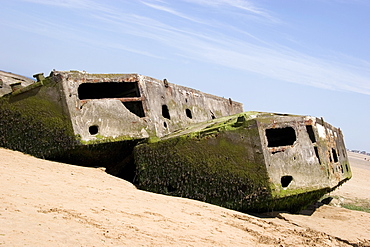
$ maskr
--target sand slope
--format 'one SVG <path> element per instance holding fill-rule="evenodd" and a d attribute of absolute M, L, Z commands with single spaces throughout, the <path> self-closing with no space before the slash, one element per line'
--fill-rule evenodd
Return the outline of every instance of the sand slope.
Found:
<path fill-rule="evenodd" d="M 106 174 L 102 169 L 81 167 L 42 160 L 17 152 L 0 148 L 0 246 L 350 246 L 356 244 L 360 246 L 370 246 L 370 214 L 331 206 L 321 206 L 310 216 L 281 213 L 275 217 L 265 218 L 252 216 L 212 205 L 188 199 L 171 197 L 138 190 L 128 182 Z M 360 173 L 370 177 L 370 171 L 365 168 L 358 168 Z M 352 163 L 354 175 L 359 171 Z M 369 188 L 370 179 L 366 179 L 367 184 L 362 186 Z"/>

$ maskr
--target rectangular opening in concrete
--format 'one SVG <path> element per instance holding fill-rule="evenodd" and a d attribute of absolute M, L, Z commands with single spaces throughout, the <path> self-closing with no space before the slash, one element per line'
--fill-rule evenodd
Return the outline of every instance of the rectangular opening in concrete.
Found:
<path fill-rule="evenodd" d="M 91 99 L 115 98 L 139 97 L 140 97 L 140 94 L 137 82 L 102 82 L 98 83 L 83 83 L 79 85 L 78 90 L 78 96 L 80 100 Z"/>
<path fill-rule="evenodd" d="M 296 140 L 296 135 L 295 130 L 291 127 L 287 127 L 283 128 L 279 128 L 267 129 L 265 131 L 268 142 L 268 147 L 275 147 L 293 145 Z"/>
<path fill-rule="evenodd" d="M 335 163 L 338 162 L 338 158 L 336 150 L 333 148 L 332 147 L 332 152 L 334 161 Z"/>
<path fill-rule="evenodd" d="M 99 82 L 97 83 L 83 83 L 79 85 L 78 90 L 78 96 L 80 100 L 99 99 L 107 99 L 112 98 L 117 99 L 121 99 L 123 105 L 131 112 L 139 117 L 145 117 L 145 114 L 142 101 L 141 101 L 139 88 L 138 86 L 138 82 Z"/>
<path fill-rule="evenodd" d="M 306 129 L 310 139 L 312 143 L 316 143 L 316 140 L 312 125 L 306 125 Z"/>

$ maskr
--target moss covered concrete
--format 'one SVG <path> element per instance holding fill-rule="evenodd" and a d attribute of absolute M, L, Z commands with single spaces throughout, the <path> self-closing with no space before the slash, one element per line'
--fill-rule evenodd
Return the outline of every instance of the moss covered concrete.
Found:
<path fill-rule="evenodd" d="M 211 124 L 206 128 L 200 131 L 194 131 L 188 134 L 175 136 L 164 140 L 143 144 L 136 146 L 134 152 L 137 169 L 137 177 L 134 183 L 142 189 L 164 194 L 191 198 L 242 211 L 254 208 L 271 199 L 267 173 L 265 167 L 258 134 L 254 121 L 243 122 L 241 127 L 235 120 L 231 125 L 228 120 L 226 122 Z M 238 120 L 234 115 L 233 119 Z"/>
<path fill-rule="evenodd" d="M 298 172 L 301 176 L 294 176 L 292 187 L 282 188 L 280 179 L 285 173 L 269 168 L 274 163 L 278 168 L 286 166 L 286 158 L 281 164 L 272 159 L 273 155 L 266 147 L 265 132 L 264 128 L 274 128 L 278 116 L 289 116 L 267 113 L 249 112 L 193 124 L 185 114 L 188 105 L 176 106 L 173 99 L 168 100 L 167 104 L 184 115 L 173 122 L 172 130 L 166 130 L 170 135 L 160 138 L 158 132 L 148 131 L 145 136 L 131 137 L 121 133 L 112 138 L 110 132 L 103 136 L 100 132 L 96 135 L 88 134 L 91 138 L 82 140 L 82 135 L 76 135 L 76 128 L 72 127 L 71 112 L 76 106 L 76 101 L 67 106 L 63 92 L 69 90 L 62 87 L 57 76 L 51 76 L 26 88 L 21 89 L 0 99 L 0 146 L 24 152 L 39 157 L 87 166 L 106 166 L 109 173 L 131 180 L 141 189 L 171 195 L 191 198 L 242 211 L 261 211 L 282 209 L 293 211 L 317 199 L 330 190 L 330 187 L 319 186 L 313 187 L 318 183 L 308 182 L 310 189 L 297 183 L 301 178 L 306 179 L 306 173 Z M 76 80 L 85 75 L 75 71 L 67 80 Z M 341 164 L 343 170 L 348 170 L 344 175 L 351 174 L 344 158 Z M 120 125 L 117 129 L 123 129 L 135 122 L 131 120 Z M 304 118 L 290 115 L 291 121 L 300 122 Z M 298 153 L 306 146 L 296 145 Z M 187 121 L 185 129 L 181 126 L 183 118 Z M 96 111 L 101 114 L 106 109 L 106 105 L 102 104 L 102 111 Z M 85 118 L 82 123 L 89 122 L 93 118 Z M 320 140 L 316 145 L 328 145 Z M 295 162 L 302 168 L 306 163 Z M 280 119 L 284 126 L 288 120 Z M 117 121 L 106 126 L 116 126 Z M 335 145 L 345 148 L 340 142 Z M 334 187 L 341 178 L 334 181 Z M 211 117 L 207 111 L 207 120 Z M 92 110 L 92 117 L 97 116 Z M 162 130 L 164 125 L 159 120 Z M 145 139 L 145 143 L 137 144 Z M 112 113 L 116 114 L 114 106 Z M 286 172 L 292 172 L 290 167 Z M 307 168 L 311 173 L 313 168 Z M 276 175 L 274 181 L 272 174 Z M 308 135 L 305 140 L 309 141 Z M 214 111 L 218 117 L 218 112 Z"/>
<path fill-rule="evenodd" d="M 30 86 L 26 89 L 0 98 L 0 146 L 11 149 L 16 150 L 33 155 L 37 157 L 48 158 L 52 157 L 67 148 L 71 148 L 77 144 L 70 122 L 67 115 L 58 101 L 58 84 L 48 79 Z M 42 84 L 45 86 L 40 86 Z"/>
<path fill-rule="evenodd" d="M 74 133 L 68 111 L 64 106 L 62 98 L 60 84 L 51 77 L 47 77 L 45 80 L 38 82 L 0 98 L 0 146 L 11 149 L 20 151 L 37 157 L 71 163 L 72 164 L 90 166 L 105 166 L 110 174 L 119 175 L 125 168 L 124 161 L 128 156 L 132 155 L 133 147 L 142 139 L 136 139 L 123 136 L 114 138 L 110 137 L 103 137 L 88 142 L 82 141 L 80 137 Z"/>
<path fill-rule="evenodd" d="M 281 210 L 298 211 L 309 204 L 316 201 L 333 189 L 319 184 L 311 184 L 307 186 L 282 188 L 280 184 L 273 183 L 267 169 L 268 163 L 265 159 L 263 139 L 260 134 L 265 132 L 259 130 L 261 122 L 273 122 L 275 115 L 268 113 L 248 112 L 193 125 L 161 139 L 157 138 L 152 138 L 146 143 L 141 144 L 135 147 L 134 154 L 137 170 L 135 184 L 141 189 L 169 195 L 191 198 L 240 211 L 264 211 Z"/>

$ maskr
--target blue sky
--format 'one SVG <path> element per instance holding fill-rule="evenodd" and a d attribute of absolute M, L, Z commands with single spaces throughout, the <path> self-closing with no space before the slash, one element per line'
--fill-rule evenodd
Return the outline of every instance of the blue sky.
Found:
<path fill-rule="evenodd" d="M 1 11 L 0 20 L 1 39 L 0 54 L 0 69 L 27 76 L 42 72 L 48 75 L 51 70 L 84 70 L 91 73 L 138 73 L 160 79 L 166 78 L 171 82 L 242 102 L 246 111 L 251 110 L 308 115 L 322 117 L 331 124 L 343 130 L 347 148 L 370 151 L 370 48 L 370 2 L 366 0 L 218 0 L 135 0 L 0 0 Z"/>

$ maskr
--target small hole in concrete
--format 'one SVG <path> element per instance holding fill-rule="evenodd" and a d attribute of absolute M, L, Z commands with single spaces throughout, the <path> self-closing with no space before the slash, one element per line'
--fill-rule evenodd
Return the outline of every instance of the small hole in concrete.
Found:
<path fill-rule="evenodd" d="M 281 179 L 281 184 L 283 188 L 285 188 L 290 184 L 293 179 L 293 177 L 289 175 L 285 175 L 287 176 L 282 176 Z"/>
<path fill-rule="evenodd" d="M 186 116 L 191 119 L 192 119 L 192 113 L 190 109 L 186 109 Z"/>
<path fill-rule="evenodd" d="M 164 122 L 164 127 L 167 128 L 167 124 L 168 123 Z"/>
<path fill-rule="evenodd" d="M 165 118 L 170 119 L 170 115 L 169 110 L 167 106 L 168 105 L 162 105 L 162 116 Z"/>
<path fill-rule="evenodd" d="M 349 171 L 348 164 L 345 164 L 346 171 L 348 174 Z"/>
<path fill-rule="evenodd" d="M 100 128 L 96 125 L 92 125 L 94 126 L 90 126 L 89 129 L 89 133 L 92 135 L 96 135 L 98 133 L 99 129 Z"/>

